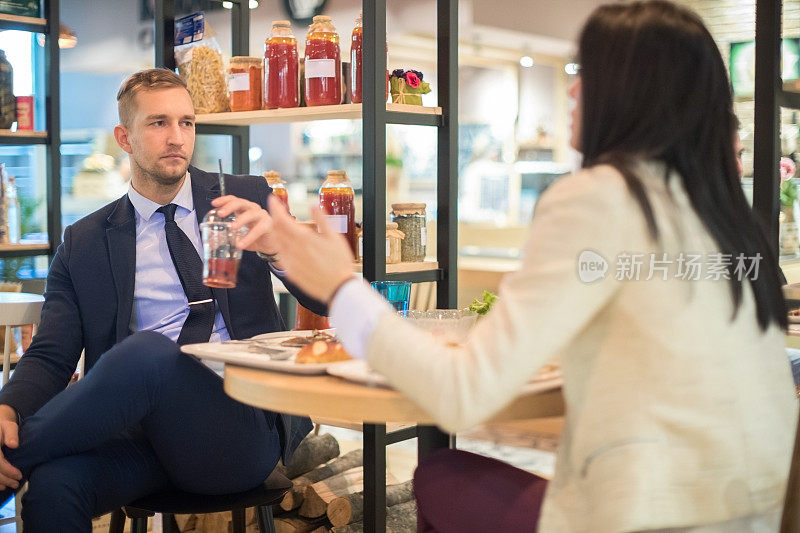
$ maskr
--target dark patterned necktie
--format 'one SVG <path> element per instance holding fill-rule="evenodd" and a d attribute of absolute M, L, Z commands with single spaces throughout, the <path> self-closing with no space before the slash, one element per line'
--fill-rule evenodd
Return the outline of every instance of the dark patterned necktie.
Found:
<path fill-rule="evenodd" d="M 163 213 L 165 218 L 165 234 L 170 255 L 189 303 L 189 313 L 183 325 L 177 341 L 179 345 L 208 342 L 214 325 L 216 313 L 212 290 L 202 283 L 203 263 L 191 241 L 187 236 L 177 225 L 174 219 L 177 204 L 167 204 L 156 211 Z"/>

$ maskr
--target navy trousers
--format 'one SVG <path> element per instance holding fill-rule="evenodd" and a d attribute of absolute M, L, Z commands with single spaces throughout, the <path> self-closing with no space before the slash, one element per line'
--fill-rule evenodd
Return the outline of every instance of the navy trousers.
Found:
<path fill-rule="evenodd" d="M 24 422 L 21 428 L 19 449 L 3 449 L 10 462 L 20 469 L 29 481 L 29 488 L 23 497 L 22 517 L 26 533 L 90 532 L 92 518 L 117 508 L 147 494 L 175 488 L 195 493 L 220 494 L 251 489 L 266 479 L 278 462 L 280 445 L 273 414 L 237 402 L 225 394 L 220 377 L 191 356 L 181 353 L 175 343 L 157 333 L 141 332 L 131 336 L 104 354 L 84 379 L 60 393 Z"/>

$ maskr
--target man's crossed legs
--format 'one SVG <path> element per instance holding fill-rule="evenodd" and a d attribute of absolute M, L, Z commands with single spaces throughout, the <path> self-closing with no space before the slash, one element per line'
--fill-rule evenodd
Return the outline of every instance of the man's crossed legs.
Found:
<path fill-rule="evenodd" d="M 197 493 L 218 494 L 247 490 L 266 479 L 276 464 L 280 455 L 279 437 L 274 423 L 275 415 L 237 402 L 224 393 L 221 379 L 196 359 L 181 352 L 176 344 L 158 333 L 141 332 L 131 336 L 104 354 L 84 379 L 60 393 L 24 422 L 20 430 L 20 446 L 16 449 L 2 449 L 7 458 L 29 481 L 29 489 L 23 497 L 22 517 L 27 533 L 86 532 L 91 531 L 91 518 L 119 507 L 147 494 L 173 488 Z"/>

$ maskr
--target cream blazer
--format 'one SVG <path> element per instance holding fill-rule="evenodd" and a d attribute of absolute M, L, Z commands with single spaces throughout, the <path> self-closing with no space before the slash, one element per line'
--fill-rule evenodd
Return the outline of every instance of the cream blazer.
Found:
<path fill-rule="evenodd" d="M 728 281 L 716 279 L 705 255 L 700 280 L 677 278 L 679 253 L 715 253 L 718 248 L 691 207 L 677 175 L 666 185 L 660 165 L 642 162 L 638 171 L 648 192 L 661 233 L 660 245 L 650 239 L 640 210 L 617 170 L 603 165 L 559 179 L 540 199 L 525 245 L 521 269 L 503 279 L 495 308 L 473 329 L 465 348 L 445 347 L 396 316 L 384 313 L 368 343 L 368 362 L 439 421 L 442 428 L 454 432 L 481 422 L 503 407 L 543 364 L 557 357 L 563 370 L 567 420 L 557 455 L 555 475 L 547 490 L 539 527 L 542 532 L 622 532 L 713 523 L 776 510 L 782 505 L 798 411 L 782 333 L 775 325 L 764 332 L 757 326 L 753 295 L 746 283 L 742 305 L 734 319 Z M 590 283 L 580 280 L 578 258 L 598 263 L 597 254 L 609 262 L 605 277 Z M 626 273 L 624 253 L 645 255 L 639 280 L 617 280 L 617 272 Z M 651 264 L 647 255 L 653 253 L 661 262 Z M 657 268 L 648 281 L 650 264 Z"/>

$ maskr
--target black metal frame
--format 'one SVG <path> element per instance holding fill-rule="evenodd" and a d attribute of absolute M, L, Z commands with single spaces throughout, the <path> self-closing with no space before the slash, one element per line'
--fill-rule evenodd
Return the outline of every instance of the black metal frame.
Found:
<path fill-rule="evenodd" d="M 219 135 L 226 135 L 231 136 L 232 144 L 232 172 L 235 174 L 249 174 L 249 157 L 248 153 L 250 145 L 250 132 L 249 127 L 200 124 L 196 126 L 196 134 Z"/>
<path fill-rule="evenodd" d="M 50 256 L 54 255 L 57 248 L 61 241 L 61 186 L 60 173 L 61 167 L 60 142 L 60 52 L 59 48 L 60 14 L 59 0 L 46 0 L 45 5 L 45 14 L 47 21 L 47 33 L 45 55 L 45 67 L 47 75 L 46 120 L 46 127 L 48 135 L 48 144 L 46 160 L 46 167 L 48 179 L 47 191 L 48 219 L 47 223 L 50 248 Z"/>
<path fill-rule="evenodd" d="M 779 186 L 780 130 L 781 126 L 780 107 L 800 109 L 800 93 L 784 90 L 780 71 L 781 55 L 782 2 L 778 0 L 756 0 L 756 34 L 755 38 L 756 50 L 754 158 L 753 196 L 753 208 L 757 218 L 768 232 L 769 241 L 777 257 L 780 207 L 778 192 Z"/>
<path fill-rule="evenodd" d="M 364 88 L 362 110 L 363 132 L 363 205 L 370 208 L 363 211 L 363 276 L 369 280 L 406 280 L 414 282 L 437 281 L 437 303 L 439 307 L 454 308 L 457 303 L 457 214 L 458 186 L 457 169 L 458 147 L 458 9 L 457 0 L 437 0 L 438 81 L 441 116 L 419 113 L 387 112 L 385 102 L 384 73 L 386 69 L 386 55 L 382 52 L 386 46 L 386 5 L 384 1 L 362 0 Z M 437 199 L 438 208 L 437 247 L 438 270 L 387 274 L 385 259 L 386 179 L 386 124 L 430 126 L 438 128 Z M 431 426 L 412 427 L 387 434 L 385 424 L 363 423 L 364 472 L 364 532 L 371 533 L 386 531 L 386 445 L 418 437 L 418 456 L 422 459 L 435 449 L 454 446 L 454 438 Z M 155 0 L 156 14 L 156 65 L 174 67 L 173 53 L 174 29 L 174 0 Z M 249 127 L 199 125 L 196 133 L 232 135 L 235 173 L 249 173 Z M 232 11 L 232 55 L 249 55 L 249 10 L 244 2 L 235 2 Z"/>
<path fill-rule="evenodd" d="M 756 50 L 754 137 L 753 208 L 755 216 L 763 225 L 776 257 L 778 256 L 779 174 L 780 118 L 778 98 L 783 89 L 780 72 L 781 12 L 781 2 L 774 0 L 756 0 L 756 29 L 755 42 Z"/>
<path fill-rule="evenodd" d="M 44 0 L 44 16 L 45 24 L 22 22 L 0 21 L 0 30 L 12 29 L 46 34 L 46 41 L 44 55 L 44 73 L 46 77 L 46 88 L 45 101 L 47 137 L 40 137 L 16 133 L 12 135 L 0 135 L 0 144 L 11 145 L 46 145 L 46 177 L 47 231 L 49 243 L 38 249 L 12 250 L 0 250 L 0 258 L 23 257 L 47 255 L 53 256 L 61 240 L 61 193 L 60 170 L 61 159 L 60 152 L 60 59 L 58 42 L 60 22 L 59 0 Z"/>

